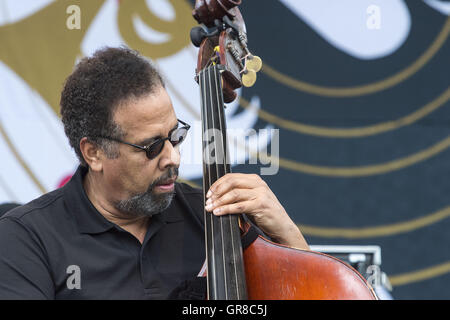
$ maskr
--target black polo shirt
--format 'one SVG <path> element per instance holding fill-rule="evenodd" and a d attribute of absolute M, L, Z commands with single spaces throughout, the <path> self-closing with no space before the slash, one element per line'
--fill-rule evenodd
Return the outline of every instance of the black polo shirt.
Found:
<path fill-rule="evenodd" d="M 86 195 L 82 183 L 86 170 L 81 167 L 66 185 L 8 213 L 0 219 L 0 299 L 163 299 L 182 281 L 196 276 L 201 268 L 205 258 L 203 222 L 203 198 L 202 191 L 178 182 L 175 187 L 176 194 L 169 208 L 160 214 L 153 217 L 142 245 L 133 235 L 105 219 L 95 208 Z"/>

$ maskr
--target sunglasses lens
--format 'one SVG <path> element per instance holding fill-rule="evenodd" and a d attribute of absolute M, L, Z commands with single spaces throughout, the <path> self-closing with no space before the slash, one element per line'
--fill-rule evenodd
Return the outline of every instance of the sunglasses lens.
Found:
<path fill-rule="evenodd" d="M 180 128 L 176 129 L 171 133 L 170 137 L 170 141 L 173 146 L 176 146 L 180 144 L 185 138 L 187 134 L 189 128 L 183 127 Z M 161 152 L 164 146 L 165 141 L 169 139 L 162 139 L 153 144 L 146 150 L 146 154 L 147 158 L 151 160 L 157 157 Z"/>
<path fill-rule="evenodd" d="M 159 154 L 162 150 L 163 149 L 165 140 L 160 140 L 152 145 L 146 150 L 146 154 L 147 158 L 151 160 L 158 156 Z"/>
<path fill-rule="evenodd" d="M 188 131 L 184 126 L 173 131 L 171 135 L 170 140 L 173 146 L 179 145 L 184 140 L 186 136 Z"/>

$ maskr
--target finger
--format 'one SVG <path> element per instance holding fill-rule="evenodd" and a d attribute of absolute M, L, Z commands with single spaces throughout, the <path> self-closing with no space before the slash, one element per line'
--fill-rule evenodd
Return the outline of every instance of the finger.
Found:
<path fill-rule="evenodd" d="M 256 198 L 256 193 L 251 189 L 233 189 L 218 198 L 209 198 L 205 204 L 205 208 L 207 211 L 211 211 L 217 207 L 238 202 L 243 201 L 252 200 Z"/>
<path fill-rule="evenodd" d="M 219 216 L 225 215 L 228 214 L 242 214 L 251 211 L 253 206 L 253 202 L 251 201 L 240 201 L 242 202 L 238 202 L 218 207 L 213 210 L 213 214 Z"/>
<path fill-rule="evenodd" d="M 235 188 L 248 189 L 254 188 L 259 186 L 264 183 L 262 179 L 257 175 L 253 174 L 230 173 L 222 177 L 212 184 L 207 194 L 207 197 L 219 198 L 224 194 Z"/>

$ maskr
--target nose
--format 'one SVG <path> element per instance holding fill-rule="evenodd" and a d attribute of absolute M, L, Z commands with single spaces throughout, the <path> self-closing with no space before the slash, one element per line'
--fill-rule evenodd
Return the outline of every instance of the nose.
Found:
<path fill-rule="evenodd" d="M 179 148 L 175 148 L 170 142 L 171 141 L 166 140 L 164 143 L 164 146 L 160 156 L 159 163 L 160 168 L 161 170 L 165 170 L 169 167 L 178 167 L 180 164 L 180 155 Z"/>

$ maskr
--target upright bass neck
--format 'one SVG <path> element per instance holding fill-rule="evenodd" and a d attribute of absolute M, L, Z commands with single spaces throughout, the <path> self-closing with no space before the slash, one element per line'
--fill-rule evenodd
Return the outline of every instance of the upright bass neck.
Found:
<path fill-rule="evenodd" d="M 204 214 L 205 224 L 205 237 L 207 264 L 207 294 L 209 300 L 234 300 L 247 299 L 247 293 L 239 221 L 239 217 L 235 215 L 216 216 L 205 210 Z M 227 151 L 226 128 L 220 70 L 218 65 L 214 64 L 201 70 L 198 74 L 200 88 L 203 146 L 203 181 L 204 199 L 206 203 L 206 193 L 214 182 L 226 174 L 231 172 Z"/>

